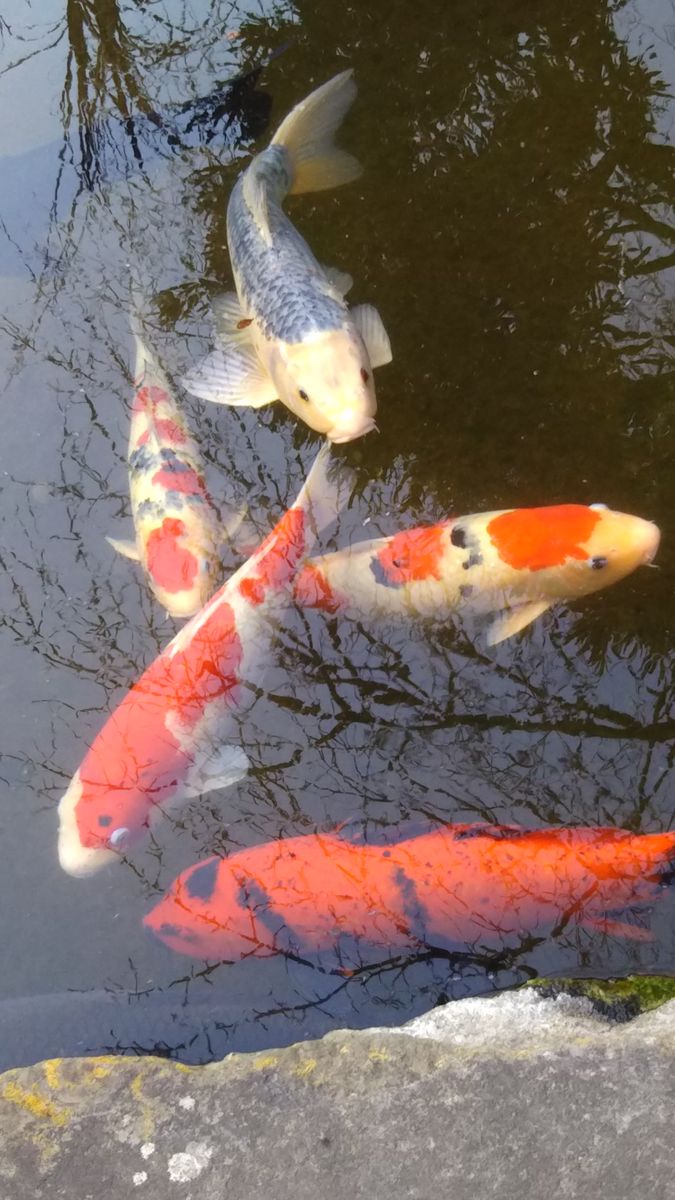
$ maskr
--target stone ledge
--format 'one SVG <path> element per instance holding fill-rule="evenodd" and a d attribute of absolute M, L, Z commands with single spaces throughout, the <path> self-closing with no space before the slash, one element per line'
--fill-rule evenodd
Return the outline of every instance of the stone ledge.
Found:
<path fill-rule="evenodd" d="M 447 1004 L 397 1030 L 339 1031 L 283 1050 L 230 1056 L 222 1062 L 192 1069 L 152 1057 L 55 1060 L 0 1075 L 0 1200 L 122 1200 L 135 1195 L 146 1200 L 372 1200 L 436 1200 L 443 1192 L 454 1200 L 543 1196 L 553 1189 L 573 1198 L 598 1190 L 617 1200 L 643 1194 L 655 1200 L 675 1195 L 672 1179 L 672 1129 L 675 1094 L 675 1001 L 622 1026 L 603 1020 L 588 1001 L 565 996 L 546 1000 L 531 990 Z"/>

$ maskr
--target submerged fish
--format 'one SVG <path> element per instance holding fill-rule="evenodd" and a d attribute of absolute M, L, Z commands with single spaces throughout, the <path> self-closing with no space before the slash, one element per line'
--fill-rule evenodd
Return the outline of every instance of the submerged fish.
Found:
<path fill-rule="evenodd" d="M 184 871 L 143 921 L 173 951 L 213 961 L 288 953 L 301 956 L 327 954 L 357 967 L 373 957 L 435 948 L 476 953 L 517 948 L 524 938 L 580 926 L 623 937 L 644 940 L 652 937 L 647 929 L 626 919 L 637 906 L 650 904 L 672 871 L 675 858 L 675 832 L 641 835 L 610 828 L 554 828 L 531 830 L 504 826 L 447 824 L 386 845 L 363 845 L 335 833 L 306 835 L 267 843 L 222 859 L 214 856 Z"/>
<path fill-rule="evenodd" d="M 87 875 L 138 843 L 167 807 L 235 782 L 246 774 L 249 763 L 238 742 L 247 684 L 258 682 L 269 648 L 270 616 L 290 601 L 292 577 L 318 532 L 336 516 L 333 488 L 327 483 L 328 447 L 323 446 L 298 497 L 250 559 L 221 587 L 208 604 L 182 629 L 121 701 L 93 742 L 59 804 L 59 857 L 62 868 L 74 875 Z"/>
<path fill-rule="evenodd" d="M 131 507 L 136 537 L 133 543 L 112 538 L 107 539 L 117 551 L 142 564 L 158 602 L 174 617 L 191 616 L 204 604 L 214 589 L 218 563 L 218 547 L 222 536 L 216 511 L 206 490 L 198 448 L 189 433 L 165 374 L 136 333 L 135 395 L 132 408 L 129 447 L 129 475 Z"/>
<path fill-rule="evenodd" d="M 225 404 L 259 407 L 279 398 L 300 419 L 335 442 L 346 442 L 374 429 L 376 406 L 373 369 L 392 360 L 389 340 L 377 311 L 369 304 L 348 309 L 343 297 L 352 284 L 349 275 L 320 267 L 306 243 L 282 211 L 281 204 L 286 194 L 320 190 L 350 181 L 360 173 L 357 161 L 334 146 L 333 137 L 357 91 L 350 70 L 331 79 L 291 111 L 264 152 L 256 156 L 234 187 L 227 210 L 228 241 L 237 294 L 220 298 L 217 314 L 222 345 L 184 382 L 187 389 L 202 398 Z"/>
<path fill-rule="evenodd" d="M 365 618 L 372 616 L 423 616 L 443 620 L 453 612 L 497 614 L 488 631 L 488 643 L 496 644 L 518 633 L 557 602 L 571 602 L 620 580 L 642 564 L 650 564 L 659 546 L 660 532 L 654 523 L 598 505 L 566 505 L 498 511 L 466 516 L 356 544 L 347 549 L 310 560 L 295 578 L 295 599 L 298 604 Z"/>

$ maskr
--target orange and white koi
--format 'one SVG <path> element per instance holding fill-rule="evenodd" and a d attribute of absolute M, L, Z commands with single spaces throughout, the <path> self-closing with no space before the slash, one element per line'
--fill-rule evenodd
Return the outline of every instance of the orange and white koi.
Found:
<path fill-rule="evenodd" d="M 219 566 L 218 547 L 222 539 L 217 512 L 207 492 L 199 452 L 180 411 L 167 377 L 136 332 L 135 394 L 132 408 L 128 458 L 131 507 L 136 539 L 132 542 L 107 538 L 115 550 L 143 565 L 156 599 L 172 617 L 189 617 L 199 610 L 214 590 Z"/>
<path fill-rule="evenodd" d="M 551 828 L 536 830 L 481 824 L 446 824 L 382 845 L 360 844 L 338 833 L 306 835 L 274 841 L 235 853 L 226 859 L 212 857 L 185 870 L 143 921 L 167 946 L 178 953 L 212 961 L 290 954 L 304 958 L 327 955 L 337 965 L 357 968 L 374 959 L 436 948 L 477 954 L 518 948 L 525 940 L 581 927 L 628 939 L 650 940 L 651 932 L 633 920 L 639 906 L 652 906 L 662 885 L 672 877 L 675 861 L 675 833 L 636 834 L 611 828 Z"/>
<path fill-rule="evenodd" d="M 58 852 L 62 868 L 73 875 L 88 875 L 141 841 L 166 808 L 216 788 L 228 787 L 246 774 L 249 762 L 238 741 L 247 683 L 259 683 L 273 630 L 269 615 L 278 614 L 291 599 L 292 577 L 320 529 L 336 517 L 334 490 L 328 480 L 328 446 L 317 457 L 298 498 L 247 562 L 223 585 L 202 610 L 185 625 L 122 700 L 95 739 L 60 802 Z"/>
<path fill-rule="evenodd" d="M 222 296 L 217 303 L 219 346 L 183 383 L 196 396 L 222 404 L 259 407 L 280 399 L 297 417 L 335 442 L 347 442 L 375 428 L 376 401 L 372 369 L 392 361 L 389 340 L 377 310 L 369 304 L 349 309 L 343 299 L 353 283 L 346 273 L 321 267 L 280 206 L 286 195 L 330 188 L 357 178 L 361 168 L 352 156 L 336 148 L 332 139 L 357 92 L 350 70 L 326 82 L 292 110 L 277 131 L 269 147 L 256 156 L 234 186 L 227 210 L 227 235 L 237 294 Z"/>
<path fill-rule="evenodd" d="M 357 543 L 350 548 L 309 560 L 295 578 L 295 599 L 298 604 L 366 619 L 370 616 L 420 616 L 443 620 L 454 612 L 497 614 L 488 631 L 488 644 L 496 644 L 520 632 L 557 602 L 571 602 L 616 582 L 654 558 L 660 542 L 659 528 L 650 521 L 608 509 L 605 505 L 565 505 L 498 511 L 461 517 L 401 532 L 389 537 Z"/>

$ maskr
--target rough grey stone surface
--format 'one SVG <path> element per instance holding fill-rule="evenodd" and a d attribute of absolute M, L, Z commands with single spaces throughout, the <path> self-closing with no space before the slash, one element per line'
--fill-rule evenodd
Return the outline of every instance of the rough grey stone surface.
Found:
<path fill-rule="evenodd" d="M 583 1000 L 545 1000 L 528 991 L 449 1004 L 399 1030 L 344 1031 L 278 1051 L 232 1056 L 218 1064 L 188 1069 L 156 1058 L 57 1060 L 0 1075 L 0 1200 L 128 1200 L 384 1200 L 416 1200 L 548 1197 L 675 1198 L 675 1001 L 626 1025 L 609 1025 Z"/>

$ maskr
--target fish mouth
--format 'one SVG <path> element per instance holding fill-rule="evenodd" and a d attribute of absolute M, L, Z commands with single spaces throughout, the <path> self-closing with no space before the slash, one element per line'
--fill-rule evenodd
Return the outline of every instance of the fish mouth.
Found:
<path fill-rule="evenodd" d="M 95 849 L 82 846 L 78 837 L 69 830 L 63 830 L 59 833 L 58 846 L 58 855 L 61 868 L 70 875 L 77 878 L 84 878 L 92 875 L 113 859 L 118 859 L 119 855 L 108 849 Z"/>
<path fill-rule="evenodd" d="M 326 437 L 334 444 L 343 444 L 363 436 L 376 429 L 375 419 L 371 417 L 367 417 L 356 423 L 344 426 L 336 425 L 326 433 Z"/>
<path fill-rule="evenodd" d="M 641 565 L 650 565 L 653 561 L 659 548 L 661 537 L 660 529 L 653 522 L 645 522 L 648 527 L 646 534 L 646 542 L 641 561 Z"/>

